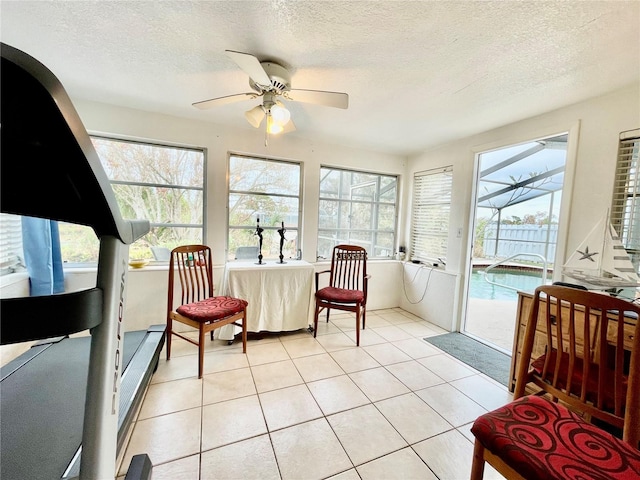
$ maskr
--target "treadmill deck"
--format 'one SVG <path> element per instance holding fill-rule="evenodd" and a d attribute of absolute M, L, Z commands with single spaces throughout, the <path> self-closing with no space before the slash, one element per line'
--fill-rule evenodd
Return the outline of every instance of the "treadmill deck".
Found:
<path fill-rule="evenodd" d="M 82 434 L 91 337 L 53 339 L 50 344 L 42 342 L 0 369 L 0 469 L 3 478 L 12 479 L 49 480 L 62 478 L 82 442 Z M 164 325 L 151 327 L 148 331 L 127 332 L 124 337 L 123 368 L 123 380 L 121 391 L 127 389 L 127 395 L 120 395 L 120 417 L 119 436 L 126 431 L 127 423 L 132 421 L 133 411 L 139 405 L 150 378 L 157 365 L 159 355 L 164 343 Z M 128 376 L 129 382 L 123 381 Z"/>

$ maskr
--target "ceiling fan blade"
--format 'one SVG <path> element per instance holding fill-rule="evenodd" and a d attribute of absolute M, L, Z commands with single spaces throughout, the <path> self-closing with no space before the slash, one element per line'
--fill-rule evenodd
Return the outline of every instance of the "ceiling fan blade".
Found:
<path fill-rule="evenodd" d="M 256 98 L 258 95 L 255 93 L 241 93 L 243 94 L 238 94 L 221 97 L 198 102 L 191 104 L 195 107 L 199 109 L 207 109 L 215 106 L 219 106 L 228 104 L 244 100 Z"/>
<path fill-rule="evenodd" d="M 245 112 L 245 116 L 247 120 L 253 127 L 258 128 L 266 115 L 264 109 L 262 105 L 259 105 Z"/>
<path fill-rule="evenodd" d="M 290 100 L 338 108 L 347 109 L 349 101 L 347 93 L 311 90 L 291 89 L 286 93 Z"/>
<path fill-rule="evenodd" d="M 258 85 L 267 87 L 271 85 L 271 81 L 268 75 L 256 57 L 250 54 L 228 50 L 225 50 L 226 55 L 230 58 Z"/>

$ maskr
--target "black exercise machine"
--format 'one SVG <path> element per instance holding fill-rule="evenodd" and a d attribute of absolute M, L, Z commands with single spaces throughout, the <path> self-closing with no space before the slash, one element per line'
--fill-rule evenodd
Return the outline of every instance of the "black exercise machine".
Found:
<path fill-rule="evenodd" d="M 141 402 L 164 343 L 164 325 L 151 326 L 147 331 L 124 333 L 123 316 L 125 302 L 129 245 L 149 231 L 149 221 L 122 219 L 114 194 L 87 132 L 61 83 L 44 65 L 23 52 L 5 44 L 0 44 L 1 103 L 0 120 L 1 189 L 0 206 L 2 212 L 63 221 L 92 227 L 100 242 L 96 288 L 50 296 L 3 299 L 1 303 L 0 345 L 43 340 L 0 370 L 0 472 L 5 479 L 113 479 L 116 475 L 116 461 L 123 447 L 128 429 Z M 148 459 L 137 457 L 135 470 L 140 478 L 150 479 L 151 469 Z M 90 330 L 91 336 L 69 338 L 70 334 Z"/>

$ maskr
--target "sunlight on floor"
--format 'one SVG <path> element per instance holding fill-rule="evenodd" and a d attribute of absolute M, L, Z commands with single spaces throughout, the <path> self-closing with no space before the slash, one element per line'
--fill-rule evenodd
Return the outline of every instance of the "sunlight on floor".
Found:
<path fill-rule="evenodd" d="M 517 306 L 517 300 L 494 300 L 473 298 L 469 298 L 468 301 L 466 323 L 465 331 L 490 343 L 501 348 L 511 356 L 514 337 Z"/>

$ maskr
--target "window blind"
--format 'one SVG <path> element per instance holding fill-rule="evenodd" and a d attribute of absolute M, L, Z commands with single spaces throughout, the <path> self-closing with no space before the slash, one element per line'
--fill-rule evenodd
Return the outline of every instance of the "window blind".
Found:
<path fill-rule="evenodd" d="M 452 165 L 447 167 L 416 173 L 414 177 L 412 207 L 412 219 L 410 253 L 410 259 L 430 263 L 439 258 L 445 258 L 447 254 L 447 246 L 449 231 L 449 222 L 452 187 Z"/>
<path fill-rule="evenodd" d="M 21 218 L 20 216 L 3 213 L 0 213 L 0 275 L 11 273 L 22 267 L 22 241 Z"/>
<path fill-rule="evenodd" d="M 639 171 L 640 129 L 620 133 L 620 135 L 612 203 L 610 214 L 610 222 L 618 233 L 624 246 L 636 261 L 640 251 L 640 178 Z"/>

